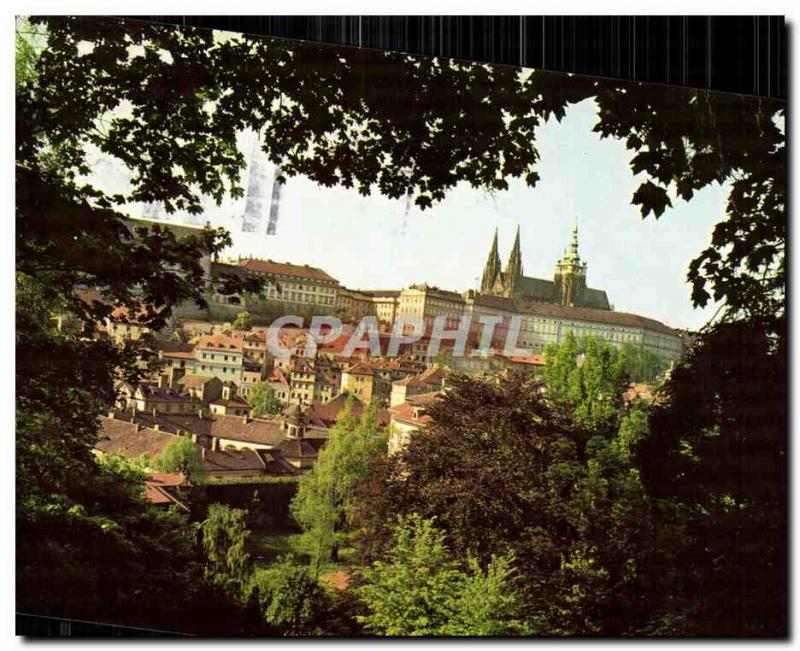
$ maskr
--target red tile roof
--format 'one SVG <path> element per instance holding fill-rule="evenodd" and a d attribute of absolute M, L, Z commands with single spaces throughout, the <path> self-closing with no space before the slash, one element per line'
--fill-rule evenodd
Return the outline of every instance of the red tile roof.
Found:
<path fill-rule="evenodd" d="M 543 366 L 546 364 L 544 356 L 540 355 L 533 355 L 524 357 L 507 356 L 503 356 L 507 361 L 518 364 L 532 365 L 539 366 Z"/>
<path fill-rule="evenodd" d="M 186 480 L 183 474 L 157 473 L 150 473 L 144 484 L 144 497 L 151 503 L 157 505 L 176 505 L 184 510 L 188 510 L 185 504 L 174 494 L 168 489 L 173 489 L 185 483 Z"/>
<path fill-rule="evenodd" d="M 141 383 L 138 388 L 145 399 L 150 399 L 161 402 L 184 403 L 196 402 L 199 408 L 202 404 L 198 399 L 182 393 L 172 388 L 166 387 L 160 387 L 156 385 L 145 383 Z"/>
<path fill-rule="evenodd" d="M 216 377 L 203 376 L 192 374 L 188 374 L 181 377 L 177 380 L 177 384 L 185 388 L 202 389 L 207 383 L 215 380 L 219 381 Z"/>
<path fill-rule="evenodd" d="M 287 436 L 278 420 L 258 419 L 252 419 L 239 416 L 222 415 L 213 417 L 213 419 L 203 419 L 204 425 L 200 425 L 200 429 L 205 429 L 205 433 L 210 436 L 238 441 L 260 444 L 275 447 Z M 193 422 L 187 419 L 188 430 Z M 201 420 L 194 417 L 195 422 Z"/>
<path fill-rule="evenodd" d="M 289 384 L 284 374 L 281 369 L 274 368 L 270 374 L 268 378 L 267 382 L 282 385 L 288 386 Z"/>
<path fill-rule="evenodd" d="M 260 475 L 265 474 L 267 465 L 263 457 L 255 451 L 249 450 L 219 450 L 217 451 L 206 451 L 203 460 L 203 467 L 205 475 L 210 477 L 232 475 Z"/>
<path fill-rule="evenodd" d="M 366 375 L 371 376 L 374 374 L 374 370 L 372 366 L 366 362 L 359 362 L 346 368 L 341 372 L 346 373 L 353 375 Z"/>
<path fill-rule="evenodd" d="M 279 449 L 282 455 L 288 459 L 315 459 L 318 455 L 317 449 L 312 442 L 305 439 L 286 439 L 281 444 Z"/>
<path fill-rule="evenodd" d="M 394 385 L 403 386 L 415 387 L 432 386 L 441 387 L 449 372 L 448 370 L 438 367 L 431 367 L 417 375 L 407 377 L 393 383 Z"/>
<path fill-rule="evenodd" d="M 362 401 L 352 396 L 341 393 L 331 398 L 327 403 L 313 403 L 310 408 L 314 416 L 327 427 L 332 427 L 335 423 L 338 416 L 343 409 L 348 398 L 351 397 L 353 401 L 352 406 L 352 413 L 354 417 L 360 418 L 366 407 Z M 389 413 L 385 410 L 379 410 L 376 414 L 376 418 L 380 427 L 386 427 L 389 422 Z"/>
<path fill-rule="evenodd" d="M 168 445 L 176 440 L 175 436 L 166 433 L 143 427 L 137 423 L 133 423 L 117 418 L 111 418 L 100 416 L 100 438 L 95 445 L 95 449 L 108 454 L 115 454 L 134 459 L 144 454 L 152 459 L 160 456 Z"/>
<path fill-rule="evenodd" d="M 288 263 L 280 263 L 269 260 L 263 260 L 254 259 L 240 261 L 239 265 L 246 270 L 261 273 L 271 274 L 275 276 L 287 276 L 304 278 L 325 283 L 331 283 L 338 284 L 338 281 L 329 275 L 321 269 L 305 265 L 296 265 Z"/>
<path fill-rule="evenodd" d="M 424 408 L 432 403 L 443 395 L 441 391 L 437 391 L 411 396 L 404 402 L 394 406 L 389 409 L 392 419 L 421 427 L 425 426 L 431 422 L 431 417 L 424 413 Z"/>
<path fill-rule="evenodd" d="M 161 355 L 165 358 L 184 359 L 195 359 L 195 354 L 193 350 L 190 351 L 163 351 Z"/>
<path fill-rule="evenodd" d="M 243 352 L 243 342 L 241 338 L 222 334 L 217 334 L 213 335 L 200 335 L 197 346 L 200 349 L 231 351 L 241 353 Z"/>
<path fill-rule="evenodd" d="M 250 405 L 245 401 L 233 398 L 235 399 L 219 399 L 215 400 L 210 403 L 212 405 L 216 405 L 228 407 L 239 408 L 244 408 L 251 409 Z"/>

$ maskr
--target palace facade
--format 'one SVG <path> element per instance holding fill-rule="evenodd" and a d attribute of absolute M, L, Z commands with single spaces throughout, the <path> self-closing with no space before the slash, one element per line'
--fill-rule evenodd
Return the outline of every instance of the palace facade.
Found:
<path fill-rule="evenodd" d="M 579 254 L 578 230 L 576 225 L 562 257 L 556 261 L 552 280 L 524 276 L 519 227 L 506 264 L 502 267 L 498 249 L 498 234 L 496 230 L 482 274 L 480 289 L 460 293 L 441 289 L 425 283 L 414 284 L 400 290 L 347 289 L 323 270 L 310 266 L 251 259 L 231 263 L 209 262 L 210 274 L 243 273 L 267 273 L 271 280 L 265 292 L 267 302 L 281 304 L 288 310 L 296 308 L 355 321 L 366 316 L 375 316 L 383 329 L 389 329 L 399 319 L 422 319 L 429 335 L 436 317 L 444 317 L 447 329 L 455 329 L 463 315 L 472 317 L 471 347 L 477 346 L 481 338 L 480 317 L 493 317 L 498 320 L 490 346 L 503 346 L 507 334 L 516 330 L 517 347 L 539 355 L 549 343 L 560 343 L 569 331 L 578 336 L 592 335 L 616 345 L 642 346 L 667 359 L 678 359 L 683 353 L 683 338 L 678 331 L 654 319 L 612 309 L 606 290 L 589 287 L 587 281 L 588 264 Z M 231 319 L 242 308 L 257 312 L 261 299 L 247 298 L 238 306 L 228 305 Z M 209 298 L 212 305 L 228 303 L 230 297 L 211 294 Z"/>

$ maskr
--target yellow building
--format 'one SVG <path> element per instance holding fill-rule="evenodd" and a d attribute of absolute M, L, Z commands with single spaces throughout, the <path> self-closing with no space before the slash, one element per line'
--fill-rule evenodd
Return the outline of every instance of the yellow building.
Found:
<path fill-rule="evenodd" d="M 243 368 L 243 342 L 242 338 L 221 334 L 200 336 L 194 350 L 195 355 L 194 374 L 204 376 L 211 376 L 216 377 L 223 381 L 240 381 Z"/>
<path fill-rule="evenodd" d="M 465 308 L 465 299 L 457 293 L 424 284 L 413 285 L 401 291 L 399 297 L 396 318 L 409 320 L 420 319 L 424 324 L 426 333 L 431 334 L 435 318 L 441 316 L 445 318 L 445 328 L 454 330 L 458 327 Z"/>
<path fill-rule="evenodd" d="M 367 316 L 376 316 L 376 305 L 374 304 L 372 296 L 362 292 L 345 288 L 341 288 L 337 291 L 336 300 L 336 312 L 343 320 L 350 321 L 358 321 Z"/>
<path fill-rule="evenodd" d="M 375 391 L 376 387 L 375 376 L 373 368 L 366 363 L 357 363 L 342 370 L 340 392 L 351 394 L 366 404 L 370 404 L 377 396 Z"/>
<path fill-rule="evenodd" d="M 405 401 L 389 408 L 390 418 L 388 449 L 389 454 L 395 454 L 403 449 L 407 445 L 414 433 L 430 424 L 431 418 L 426 413 L 426 408 L 442 395 L 441 392 L 435 391 L 411 396 Z"/>

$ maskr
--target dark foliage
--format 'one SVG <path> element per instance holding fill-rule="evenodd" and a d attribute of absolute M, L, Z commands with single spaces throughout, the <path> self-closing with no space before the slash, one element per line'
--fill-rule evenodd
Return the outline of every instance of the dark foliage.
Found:
<path fill-rule="evenodd" d="M 647 614 L 636 570 L 644 554 L 647 526 L 646 501 L 638 483 L 608 438 L 591 437 L 556 412 L 540 393 L 541 383 L 513 373 L 500 382 L 455 377 L 445 398 L 428 409 L 433 424 L 413 436 L 406 450 L 379 465 L 361 496 L 362 553 L 366 559 L 384 558 L 397 515 L 416 513 L 424 518 L 435 517 L 453 553 L 461 559 L 473 555 L 486 564 L 493 554 L 515 553 L 525 607 L 532 629 L 545 634 L 619 634 L 628 631 Z"/>
<path fill-rule="evenodd" d="M 692 631 L 708 635 L 775 635 L 786 631 L 787 577 L 787 438 L 786 354 L 781 340 L 767 335 L 763 324 L 758 322 L 723 323 L 701 337 L 685 362 L 674 371 L 651 418 L 651 435 L 640 442 L 637 455 L 644 483 L 654 499 L 659 518 L 670 521 L 678 508 L 687 531 L 677 568 L 667 573 L 674 583 L 664 586 L 684 607 Z"/>

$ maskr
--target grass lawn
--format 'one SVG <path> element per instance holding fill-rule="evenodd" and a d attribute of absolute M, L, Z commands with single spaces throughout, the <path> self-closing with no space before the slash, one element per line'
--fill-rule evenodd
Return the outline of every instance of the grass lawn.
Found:
<path fill-rule="evenodd" d="M 289 554 L 294 555 L 299 562 L 309 562 L 309 557 L 299 547 L 299 541 L 301 534 L 292 532 L 285 533 L 273 533 L 254 537 L 252 553 L 254 558 L 260 563 L 269 564 L 274 562 L 281 556 Z"/>
<path fill-rule="evenodd" d="M 272 564 L 280 557 L 292 553 L 297 563 L 310 563 L 310 556 L 300 549 L 300 533 L 292 532 L 284 532 L 282 533 L 273 533 L 253 536 L 251 552 L 258 566 L 266 567 Z M 339 561 L 325 563 L 320 569 L 320 579 L 325 585 L 341 585 L 343 581 L 346 586 L 346 578 L 352 571 L 358 567 L 355 556 L 355 548 L 347 546 L 339 549 Z"/>

